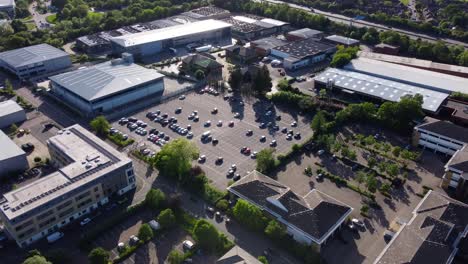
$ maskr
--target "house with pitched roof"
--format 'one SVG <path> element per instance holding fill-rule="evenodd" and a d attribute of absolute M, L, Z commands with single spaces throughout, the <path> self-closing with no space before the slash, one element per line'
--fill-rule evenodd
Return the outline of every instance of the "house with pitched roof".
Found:
<path fill-rule="evenodd" d="M 252 172 L 227 188 L 232 195 L 245 200 L 255 205 L 275 218 L 279 222 L 286 226 L 287 233 L 297 241 L 305 244 L 323 246 L 345 223 L 347 218 L 351 213 L 353 208 L 316 189 L 312 190 L 304 196 L 299 195 L 286 186 L 257 171 Z"/>

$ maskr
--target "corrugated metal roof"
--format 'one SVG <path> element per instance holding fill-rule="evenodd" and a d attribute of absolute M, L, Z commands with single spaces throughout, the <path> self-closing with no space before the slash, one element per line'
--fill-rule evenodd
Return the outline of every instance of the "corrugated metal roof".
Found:
<path fill-rule="evenodd" d="M 92 101 L 111 95 L 154 80 L 163 78 L 163 75 L 154 70 L 145 68 L 133 63 L 127 63 L 123 61 L 116 63 L 109 61 L 91 67 L 77 70 L 53 76 L 48 79 L 56 83 L 87 101 Z"/>
<path fill-rule="evenodd" d="M 0 118 L 7 115 L 18 112 L 23 111 L 23 108 L 14 101 L 12 100 L 6 100 L 8 101 L 0 102 Z"/>
<path fill-rule="evenodd" d="M 354 45 L 359 43 L 359 41 L 354 39 L 342 36 L 336 35 L 332 35 L 325 38 L 331 41 L 347 45 Z"/>
<path fill-rule="evenodd" d="M 440 73 L 424 70 L 406 66 L 380 61 L 364 58 L 357 58 L 359 59 L 352 60 L 351 63 L 345 66 L 346 69 L 385 78 L 390 78 L 394 80 L 410 84 L 447 92 L 447 93 L 456 92 L 468 93 L 468 79 Z"/>
<path fill-rule="evenodd" d="M 433 112 L 436 112 L 442 103 L 448 96 L 449 94 L 431 90 L 420 86 L 409 85 L 390 80 L 356 72 L 339 69 L 331 68 L 315 77 L 315 80 L 320 83 L 325 84 L 329 81 L 333 81 L 333 86 L 363 94 L 389 101 L 398 102 L 400 98 L 406 95 L 422 94 L 424 101 L 422 107 L 426 110 Z"/>
<path fill-rule="evenodd" d="M 210 19 L 207 20 L 196 22 L 164 28 L 147 31 L 134 34 L 121 36 L 117 37 L 111 39 L 111 41 L 116 43 L 121 46 L 128 47 L 148 43 L 169 39 L 180 37 L 187 35 L 192 35 L 214 30 L 231 27 L 231 24 L 222 21 Z"/>
<path fill-rule="evenodd" d="M 26 65 L 37 63 L 65 56 L 70 56 L 66 52 L 46 44 L 37 45 L 21 48 L 0 53 L 0 59 L 14 68 L 19 67 Z"/>
<path fill-rule="evenodd" d="M 1 161 L 14 157 L 25 154 L 25 152 L 20 148 L 5 134 L 0 129 L 0 149 L 1 147 L 0 156 L 0 161 Z"/>

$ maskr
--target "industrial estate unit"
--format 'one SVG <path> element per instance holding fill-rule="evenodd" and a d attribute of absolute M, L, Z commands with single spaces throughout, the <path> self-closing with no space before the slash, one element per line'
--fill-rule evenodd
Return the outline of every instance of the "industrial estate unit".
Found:
<path fill-rule="evenodd" d="M 6 176 L 10 173 L 21 172 L 28 168 L 28 162 L 26 157 L 26 153 L 13 142 L 4 132 L 0 130 L 0 145 L 1 149 L 0 154 L 0 177 Z"/>
<path fill-rule="evenodd" d="M 13 124 L 18 124 L 26 120 L 26 115 L 25 111 L 19 104 L 12 100 L 8 100 L 6 101 L 0 102 L 0 128 L 4 128 L 12 125 Z"/>
<path fill-rule="evenodd" d="M 0 204 L 0 218 L 5 226 L 7 233 L 20 247 L 24 247 L 54 232 L 78 218 L 107 203 L 109 196 L 116 194 L 121 195 L 136 187 L 135 177 L 131 160 L 121 153 L 79 125 L 75 125 L 59 131 L 59 134 L 47 140 L 51 161 L 58 168 L 58 171 L 3 195 Z"/>

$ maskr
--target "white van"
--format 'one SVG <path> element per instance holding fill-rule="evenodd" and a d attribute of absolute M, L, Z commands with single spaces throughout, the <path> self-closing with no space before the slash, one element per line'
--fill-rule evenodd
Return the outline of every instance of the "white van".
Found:
<path fill-rule="evenodd" d="M 53 243 L 55 242 L 64 236 L 64 233 L 60 232 L 56 232 L 52 234 L 48 236 L 47 235 L 47 239 L 48 243 Z"/>
<path fill-rule="evenodd" d="M 207 131 L 203 133 L 201 137 L 201 139 L 205 139 L 206 137 L 210 136 L 211 132 L 212 131 Z"/>

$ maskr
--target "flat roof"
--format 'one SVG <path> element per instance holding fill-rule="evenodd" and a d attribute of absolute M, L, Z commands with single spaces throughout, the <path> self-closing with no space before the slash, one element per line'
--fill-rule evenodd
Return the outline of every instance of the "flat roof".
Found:
<path fill-rule="evenodd" d="M 260 21 L 270 24 L 277 26 L 281 26 L 289 24 L 289 23 L 282 21 L 274 19 L 268 18 L 263 18 L 265 19 L 261 19 Z"/>
<path fill-rule="evenodd" d="M 448 108 L 453 109 L 452 116 L 456 117 L 461 119 L 468 120 L 468 103 L 465 103 L 460 101 L 452 100 L 449 98 L 444 106 L 444 107 Z"/>
<path fill-rule="evenodd" d="M 391 55 L 376 53 L 372 52 L 360 51 L 358 56 L 362 57 L 393 63 L 402 64 L 410 66 L 426 68 L 430 69 L 448 71 L 456 73 L 460 73 L 468 75 L 468 67 L 463 67 L 463 66 L 447 64 L 439 63 L 428 60 L 423 60 L 415 58 Z"/>
<path fill-rule="evenodd" d="M 0 0 L 0 7 L 11 7 L 15 6 L 15 0 Z"/>
<path fill-rule="evenodd" d="M 210 19 L 206 20 L 164 28 L 147 31 L 133 34 L 116 37 L 110 40 L 124 47 L 128 47 L 152 42 L 175 38 L 184 36 L 189 35 L 193 35 L 198 34 L 209 31 L 222 29 L 231 27 L 231 25 L 225 22 L 218 20 Z"/>
<path fill-rule="evenodd" d="M 342 36 L 336 35 L 332 35 L 325 38 L 327 40 L 342 44 L 347 45 L 353 45 L 361 43 L 359 41 L 359 40 L 354 39 Z"/>
<path fill-rule="evenodd" d="M 24 111 L 24 110 L 19 104 L 12 100 L 8 100 L 6 101 L 0 102 L 0 118 L 11 114 L 19 112 Z"/>
<path fill-rule="evenodd" d="M 77 124 L 59 131 L 57 136 L 49 138 L 48 143 L 61 152 L 71 160 L 69 164 L 55 172 L 10 192 L 3 195 L 5 201 L 0 208 L 8 219 L 12 219 L 49 202 L 52 200 L 61 196 L 99 178 L 116 169 L 131 163 L 130 159 L 116 150 L 93 134 Z"/>
<path fill-rule="evenodd" d="M 316 40 L 312 39 L 304 39 L 296 41 L 290 42 L 288 44 L 284 45 L 274 48 L 276 50 L 280 51 L 284 53 L 289 54 L 289 56 L 294 57 L 299 59 L 303 58 L 323 52 L 336 48 L 334 45 Z"/>
<path fill-rule="evenodd" d="M 444 121 L 433 118 L 425 118 L 423 123 L 415 128 L 438 134 L 447 138 L 453 139 L 464 143 L 468 143 L 468 128 L 463 127 L 447 121 Z"/>
<path fill-rule="evenodd" d="M 254 45 L 264 49 L 270 49 L 284 45 L 288 44 L 288 42 L 284 40 L 276 38 L 277 37 L 266 37 L 268 38 L 264 38 L 256 40 L 251 42 L 251 44 L 255 44 Z"/>
<path fill-rule="evenodd" d="M 410 85 L 396 81 L 361 73 L 343 69 L 329 68 L 314 78 L 318 83 L 327 84 L 328 80 L 333 81 L 335 87 L 349 90 L 364 94 L 385 100 L 394 102 L 398 102 L 400 98 L 406 95 L 410 95 L 421 94 L 423 97 L 423 103 L 422 108 L 432 112 L 436 112 L 444 101 L 448 96 L 447 93 L 431 90 L 420 86 Z"/>
<path fill-rule="evenodd" d="M 1 147 L 0 156 L 0 161 L 2 161 L 25 154 L 25 152 L 14 143 L 4 132 L 0 130 L 0 149 Z"/>
<path fill-rule="evenodd" d="M 446 74 L 414 68 L 412 67 L 365 58 L 360 58 L 352 60 L 348 65 L 344 67 L 345 69 L 385 78 L 390 78 L 406 83 L 415 85 L 424 86 L 428 88 L 448 92 L 446 93 L 457 92 L 468 93 L 468 78 L 463 78 Z"/>
<path fill-rule="evenodd" d="M 15 68 L 31 64 L 43 62 L 49 60 L 58 58 L 66 56 L 69 56 L 69 54 L 61 50 L 47 44 L 39 44 L 35 45 L 26 47 L 13 50 L 7 51 L 0 53 L 0 60 L 6 63 Z"/>
<path fill-rule="evenodd" d="M 323 32 L 318 30 L 307 28 L 303 28 L 301 29 L 290 31 L 286 34 L 296 36 L 303 38 L 310 38 L 320 34 L 323 34 Z"/>
<path fill-rule="evenodd" d="M 125 62 L 124 59 L 117 59 L 86 68 L 64 73 L 50 77 L 49 79 L 59 85 L 76 95 L 87 101 L 93 101 L 107 97 L 145 83 L 151 82 L 155 80 L 161 79 L 165 76 L 155 70 L 146 68 L 134 63 Z"/>

